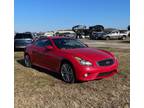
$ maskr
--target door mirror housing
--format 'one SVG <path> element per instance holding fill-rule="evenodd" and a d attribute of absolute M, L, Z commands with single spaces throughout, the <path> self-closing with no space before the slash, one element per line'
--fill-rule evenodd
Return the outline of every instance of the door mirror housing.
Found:
<path fill-rule="evenodd" d="M 46 46 L 46 49 L 51 50 L 53 49 L 53 46 L 49 45 L 50 46 Z"/>

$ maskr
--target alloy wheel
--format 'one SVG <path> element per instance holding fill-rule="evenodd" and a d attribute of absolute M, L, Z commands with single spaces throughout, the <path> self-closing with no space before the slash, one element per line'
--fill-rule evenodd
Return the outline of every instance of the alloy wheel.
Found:
<path fill-rule="evenodd" d="M 75 82 L 75 78 L 72 66 L 68 63 L 64 63 L 63 65 L 62 63 L 61 69 L 61 73 L 62 79 L 66 82 L 70 83 L 74 83 Z"/>
<path fill-rule="evenodd" d="M 25 55 L 24 60 L 26 68 L 27 67 L 31 67 L 31 63 L 30 58 L 28 55 Z"/>
<path fill-rule="evenodd" d="M 106 37 L 106 40 L 110 40 L 110 37 Z"/>
<path fill-rule="evenodd" d="M 127 38 L 124 36 L 123 35 L 122 40 L 125 40 Z"/>

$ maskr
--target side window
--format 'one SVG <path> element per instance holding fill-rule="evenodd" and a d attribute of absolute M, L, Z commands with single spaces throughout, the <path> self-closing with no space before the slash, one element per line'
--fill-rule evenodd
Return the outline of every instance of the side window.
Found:
<path fill-rule="evenodd" d="M 50 41 L 51 40 L 45 39 L 40 39 L 42 40 L 38 40 L 33 44 L 36 46 L 40 47 L 44 47 L 50 45 L 52 45 Z"/>
<path fill-rule="evenodd" d="M 43 47 L 44 42 L 41 40 L 37 40 L 34 44 L 34 45 L 39 47 Z"/>
<path fill-rule="evenodd" d="M 49 41 L 48 39 L 44 41 L 44 46 L 50 46 L 48 45 L 52 46 L 52 42 L 51 44 L 50 39 Z"/>

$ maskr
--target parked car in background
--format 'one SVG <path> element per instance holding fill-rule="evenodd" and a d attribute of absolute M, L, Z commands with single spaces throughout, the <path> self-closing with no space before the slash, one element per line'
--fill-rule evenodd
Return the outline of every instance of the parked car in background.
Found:
<path fill-rule="evenodd" d="M 107 40 L 114 39 L 120 39 L 125 40 L 128 36 L 128 31 L 126 30 L 115 30 L 111 32 L 105 35 L 104 34 L 102 38 Z"/>
<path fill-rule="evenodd" d="M 94 32 L 90 35 L 90 39 L 95 40 L 99 39 L 103 39 L 103 35 L 107 35 L 106 34 L 105 32 Z"/>
<path fill-rule="evenodd" d="M 76 38 L 76 33 L 67 33 L 69 32 L 60 34 L 62 36 L 67 37 Z"/>
<path fill-rule="evenodd" d="M 29 33 L 16 33 L 14 39 L 14 47 L 15 51 L 17 49 L 23 49 L 29 44 L 31 44 L 34 38 L 33 34 Z"/>
<path fill-rule="evenodd" d="M 59 30 L 55 32 L 55 36 L 62 36 L 67 37 L 76 38 L 76 33 L 71 30 Z"/>
<path fill-rule="evenodd" d="M 39 36 L 38 37 L 37 33 L 32 33 L 32 34 L 34 38 L 38 38 Z"/>
<path fill-rule="evenodd" d="M 85 25 L 75 25 L 77 26 L 73 26 L 72 29 L 76 34 L 76 38 L 85 38 L 85 35 L 89 33 L 85 33 L 89 31 L 87 30 Z"/>
<path fill-rule="evenodd" d="M 114 54 L 110 52 L 104 50 L 100 50 L 95 48 L 90 48 L 79 40 L 71 38 L 55 36 L 55 37 L 40 38 L 35 41 L 30 45 L 27 46 L 24 55 L 25 66 L 30 67 L 34 65 L 47 69 L 52 70 L 50 71 L 59 73 L 64 81 L 70 83 L 74 83 L 76 80 L 85 81 L 91 80 L 104 78 L 112 76 L 117 72 L 118 65 L 118 61 Z"/>
<path fill-rule="evenodd" d="M 54 32 L 52 31 L 47 31 L 49 32 L 45 32 L 44 35 L 48 37 L 50 36 L 54 36 Z"/>

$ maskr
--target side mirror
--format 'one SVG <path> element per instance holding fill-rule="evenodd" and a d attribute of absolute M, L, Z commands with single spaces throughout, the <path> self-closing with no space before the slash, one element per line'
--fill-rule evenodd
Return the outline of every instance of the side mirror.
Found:
<path fill-rule="evenodd" d="M 50 46 L 46 46 L 46 49 L 51 50 L 53 49 L 53 46 L 49 45 Z"/>

